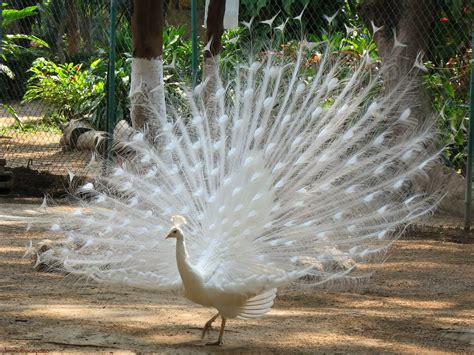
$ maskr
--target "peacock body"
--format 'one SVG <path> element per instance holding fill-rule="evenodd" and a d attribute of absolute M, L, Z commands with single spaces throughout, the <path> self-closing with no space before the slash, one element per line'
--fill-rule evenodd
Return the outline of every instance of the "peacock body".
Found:
<path fill-rule="evenodd" d="M 213 83 L 213 91 L 206 90 L 208 79 L 194 89 L 184 89 L 185 99 L 175 105 L 168 97 L 167 117 L 159 115 L 149 132 L 138 132 L 125 144 L 132 153 L 125 159 L 117 158 L 112 172 L 82 186 L 78 191 L 89 197 L 77 201 L 78 206 L 72 214 L 57 219 L 52 230 L 65 232 L 66 243 L 39 255 L 42 262 L 55 265 L 66 272 L 103 282 L 157 290 L 170 290 L 184 287 L 186 297 L 199 304 L 216 308 L 223 319 L 260 317 L 271 308 L 277 289 L 290 284 L 297 288 L 309 288 L 331 281 L 351 279 L 362 263 L 383 258 L 384 253 L 406 224 L 426 213 L 433 205 L 433 197 L 414 191 L 412 184 L 437 157 L 424 148 L 434 139 L 431 127 L 412 117 L 410 108 L 405 106 L 404 82 L 396 93 L 380 93 L 380 75 L 374 74 L 376 65 L 366 56 L 347 65 L 347 58 L 335 58 L 323 43 L 319 62 L 308 69 L 305 58 L 309 43 L 302 43 L 294 59 L 289 61 L 275 52 L 269 52 L 248 64 L 238 66 L 231 80 L 225 83 L 219 79 Z M 334 267 L 334 260 L 343 257 L 351 261 L 347 268 Z M 217 315 L 206 324 L 206 331 Z M 159 132 L 151 138 L 150 132 Z"/>

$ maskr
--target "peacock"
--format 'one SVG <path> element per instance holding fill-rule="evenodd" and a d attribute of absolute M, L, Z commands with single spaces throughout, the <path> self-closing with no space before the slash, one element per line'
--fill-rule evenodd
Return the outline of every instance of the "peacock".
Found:
<path fill-rule="evenodd" d="M 368 56 L 335 55 L 327 42 L 313 43 L 301 41 L 290 56 L 274 50 L 256 53 L 248 63 L 239 64 L 225 80 L 216 75 L 193 88 L 182 87 L 181 95 L 167 95 L 166 116 L 161 115 L 144 130 L 134 132 L 129 141 L 120 143 L 127 153 L 116 156 L 110 171 L 78 187 L 73 213 L 56 217 L 50 230 L 64 234 L 64 242 L 37 256 L 40 261 L 82 279 L 160 291 L 184 289 L 184 296 L 195 303 L 216 309 L 217 313 L 205 323 L 202 333 L 203 338 L 219 316 L 222 320 L 218 340 L 209 344 L 222 345 L 227 318 L 251 319 L 260 317 L 270 311 L 278 292 L 314 290 L 321 285 L 357 282 L 370 275 L 364 264 L 386 259 L 387 249 L 401 234 L 407 224 L 431 211 L 438 198 L 437 194 L 428 194 L 416 188 L 416 181 L 426 176 L 425 170 L 436 161 L 438 154 L 426 148 L 434 141 L 433 127 L 428 123 L 421 124 L 408 105 L 410 82 L 404 78 L 396 91 L 384 92 L 381 78 L 384 70 Z"/>

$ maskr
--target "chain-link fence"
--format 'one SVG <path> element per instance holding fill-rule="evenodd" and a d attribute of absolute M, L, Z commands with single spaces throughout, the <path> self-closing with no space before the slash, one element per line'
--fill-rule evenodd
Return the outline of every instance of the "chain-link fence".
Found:
<path fill-rule="evenodd" d="M 99 0 L 12 0 L 2 3 L 2 47 L 0 69 L 0 158 L 5 158 L 9 168 L 28 167 L 32 169 L 62 175 L 68 172 L 85 173 L 91 166 L 90 142 L 97 142 L 106 124 L 106 81 L 108 66 L 110 15 L 110 2 Z M 331 38 L 335 50 L 361 55 L 367 50 L 383 61 L 389 57 L 384 50 L 394 39 L 393 32 L 416 51 L 425 52 L 423 63 L 427 70 L 423 74 L 433 109 L 441 113 L 438 124 L 443 142 L 448 145 L 445 155 L 446 164 L 462 172 L 466 160 L 470 58 L 472 54 L 470 43 L 474 10 L 469 0 L 422 1 L 368 0 L 340 0 L 331 2 L 300 0 L 259 1 L 241 0 L 239 20 L 259 22 L 276 16 L 274 26 L 285 24 L 285 32 L 280 40 L 282 44 L 302 38 L 302 32 L 311 42 Z M 163 59 L 165 64 L 174 62 L 174 69 L 165 69 L 165 84 L 170 88 L 184 80 L 190 82 L 192 47 L 190 43 L 191 13 L 191 0 L 165 0 L 164 5 L 165 22 Z M 131 33 L 132 0 L 118 0 L 117 5 L 116 42 L 115 95 L 114 121 L 130 120 L 129 107 L 130 64 L 132 40 Z M 241 30 L 231 30 L 223 39 L 223 63 L 245 58 L 245 53 L 238 50 L 233 40 L 237 34 L 246 39 Z M 202 27 L 205 0 L 199 0 L 197 4 L 198 31 L 202 46 L 205 31 Z M 259 31 L 254 32 L 265 41 L 269 32 Z M 86 140 L 86 131 L 100 132 Z M 383 27 L 373 36 L 373 29 Z M 300 16 L 302 25 L 294 18 Z"/>

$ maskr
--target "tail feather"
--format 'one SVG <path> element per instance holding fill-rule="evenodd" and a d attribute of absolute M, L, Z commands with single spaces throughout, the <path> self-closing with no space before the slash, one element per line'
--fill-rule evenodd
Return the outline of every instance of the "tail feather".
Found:
<path fill-rule="evenodd" d="M 261 294 L 249 299 L 246 303 L 239 311 L 237 318 L 244 319 L 258 318 L 262 316 L 268 312 L 274 304 L 274 300 L 276 296 L 276 289 L 272 289 Z"/>

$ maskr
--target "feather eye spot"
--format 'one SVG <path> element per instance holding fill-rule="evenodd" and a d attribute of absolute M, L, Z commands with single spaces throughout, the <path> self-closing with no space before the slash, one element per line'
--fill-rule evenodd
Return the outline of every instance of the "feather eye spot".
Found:
<path fill-rule="evenodd" d="M 124 174 L 124 170 L 121 168 L 115 168 L 113 174 L 113 176 L 117 177 L 119 176 L 123 176 Z"/>
<path fill-rule="evenodd" d="M 220 125 L 224 125 L 228 122 L 229 118 L 228 115 L 227 115 L 223 114 L 225 115 L 220 116 L 218 120 L 218 121 Z"/>
<path fill-rule="evenodd" d="M 275 184 L 275 188 L 278 189 L 280 189 L 284 187 L 285 186 L 285 182 L 282 178 L 282 180 L 280 180 Z"/>
<path fill-rule="evenodd" d="M 265 110 L 268 110 L 272 108 L 273 106 L 273 97 L 268 97 L 264 100 L 263 105 Z"/>
<path fill-rule="evenodd" d="M 320 107 L 318 107 L 312 112 L 311 117 L 313 119 L 315 119 L 320 116 L 323 111 L 324 110 Z"/>
<path fill-rule="evenodd" d="M 378 136 L 374 141 L 374 145 L 382 145 L 384 142 L 385 138 L 385 134 L 382 134 Z"/>
<path fill-rule="evenodd" d="M 412 196 L 404 201 L 404 204 L 407 206 L 413 202 L 417 196 L 415 195 L 416 196 Z"/>
<path fill-rule="evenodd" d="M 225 89 L 223 88 L 221 88 L 217 90 L 215 94 L 215 97 L 219 99 L 223 98 L 225 94 Z"/>
<path fill-rule="evenodd" d="M 289 115 L 288 113 L 287 116 L 286 114 L 281 122 L 282 125 L 286 125 L 289 121 L 290 123 L 291 117 L 290 113 Z"/>
<path fill-rule="evenodd" d="M 223 146 L 224 144 L 222 140 L 220 140 L 216 142 L 213 145 L 213 149 L 216 151 L 220 150 Z"/>
<path fill-rule="evenodd" d="M 291 144 L 292 147 L 300 145 L 303 140 L 303 137 L 299 136 L 297 136 Z"/>
<path fill-rule="evenodd" d="M 372 193 L 368 195 L 363 198 L 363 201 L 367 203 L 371 202 L 374 198 L 376 194 L 377 193 Z"/>
<path fill-rule="evenodd" d="M 201 141 L 199 140 L 197 141 L 192 144 L 192 148 L 193 150 L 197 150 L 201 148 Z"/>
<path fill-rule="evenodd" d="M 235 196 L 242 191 L 242 188 L 240 187 L 236 187 L 232 192 L 232 196 Z"/>
<path fill-rule="evenodd" d="M 265 153 L 267 154 L 271 153 L 274 149 L 276 145 L 274 142 L 270 142 L 265 149 Z"/>
<path fill-rule="evenodd" d="M 369 106 L 367 110 L 367 114 L 369 115 L 373 115 L 377 110 L 379 106 L 379 105 L 376 101 L 372 102 Z"/>
<path fill-rule="evenodd" d="M 261 63 L 257 61 L 256 61 L 252 63 L 250 67 L 250 71 L 254 73 L 256 73 L 259 68 L 261 67 Z"/>
<path fill-rule="evenodd" d="M 257 214 L 258 213 L 254 210 L 252 210 L 248 213 L 247 217 L 250 218 L 255 217 Z"/>
<path fill-rule="evenodd" d="M 140 133 L 135 134 L 132 139 L 134 143 L 135 142 L 143 142 L 144 140 L 144 134 L 140 132 Z"/>
<path fill-rule="evenodd" d="M 244 205 L 242 204 L 237 205 L 234 209 L 234 212 L 238 212 L 242 210 L 244 207 Z"/>
<path fill-rule="evenodd" d="M 403 185 L 405 180 L 403 179 L 404 178 L 400 179 L 393 184 L 393 188 L 395 189 L 399 189 Z"/>
<path fill-rule="evenodd" d="M 299 155 L 301 156 L 296 160 L 294 165 L 296 165 L 296 166 L 304 164 L 306 162 L 306 158 L 305 154 L 301 154 L 303 155 Z"/>
<path fill-rule="evenodd" d="M 384 173 L 385 169 L 385 166 L 381 165 L 375 169 L 374 172 L 375 175 L 382 175 L 380 174 Z"/>
<path fill-rule="evenodd" d="M 352 128 L 348 130 L 343 136 L 343 140 L 347 140 L 351 139 L 354 135 L 354 131 Z"/>
<path fill-rule="evenodd" d="M 264 196 L 264 194 L 260 192 L 258 193 L 252 198 L 252 202 L 258 201 L 260 199 Z"/>
<path fill-rule="evenodd" d="M 196 116 L 194 116 L 192 120 L 192 122 L 194 125 L 198 125 L 202 123 L 203 121 L 203 120 L 202 116 L 198 115 Z"/>
<path fill-rule="evenodd" d="M 94 185 L 93 184 L 89 182 L 90 183 L 87 183 L 81 187 L 81 190 L 86 191 L 90 191 L 94 189 Z"/>
<path fill-rule="evenodd" d="M 203 83 L 201 83 L 195 86 L 194 91 L 193 90 L 194 95 L 198 96 L 201 95 L 201 94 L 203 90 Z"/>
<path fill-rule="evenodd" d="M 274 66 L 270 68 L 269 74 L 272 79 L 275 79 L 279 74 L 281 69 L 279 68 L 281 67 Z"/>
<path fill-rule="evenodd" d="M 297 85 L 296 91 L 296 95 L 300 95 L 305 89 L 305 84 L 301 82 Z"/>
<path fill-rule="evenodd" d="M 333 91 L 331 90 L 335 89 L 339 81 L 337 78 L 333 78 L 329 80 L 328 85 L 328 91 Z"/>
<path fill-rule="evenodd" d="M 231 158 L 233 158 L 234 157 L 236 153 L 236 149 L 235 148 L 231 148 L 228 153 L 228 157 Z"/>
<path fill-rule="evenodd" d="M 244 91 L 244 99 L 247 103 L 248 102 L 253 99 L 254 90 L 251 88 L 249 88 Z"/>
<path fill-rule="evenodd" d="M 403 122 L 406 122 L 410 116 L 411 114 L 411 110 L 412 109 L 408 108 L 404 110 L 400 116 L 399 120 Z"/>
<path fill-rule="evenodd" d="M 280 170 L 285 166 L 285 164 L 281 162 L 278 162 L 275 166 L 272 171 L 272 173 L 275 173 Z"/>
<path fill-rule="evenodd" d="M 262 136 L 264 129 L 261 127 L 260 127 L 256 129 L 254 133 L 254 138 L 256 138 L 256 139 Z"/>
<path fill-rule="evenodd" d="M 355 165 L 358 161 L 358 157 L 359 156 L 355 155 L 353 156 L 347 161 L 347 165 Z"/>

